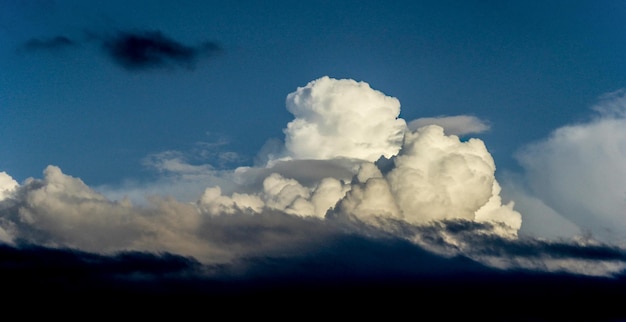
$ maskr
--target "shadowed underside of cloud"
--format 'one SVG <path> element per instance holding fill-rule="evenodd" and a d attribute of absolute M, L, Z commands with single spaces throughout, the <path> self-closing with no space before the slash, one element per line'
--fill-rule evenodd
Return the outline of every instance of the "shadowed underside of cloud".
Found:
<path fill-rule="evenodd" d="M 465 257 L 441 257 L 428 252 L 409 242 L 399 239 L 376 239 L 347 235 L 330 241 L 318 250 L 293 256 L 250 257 L 231 265 L 203 265 L 189 258 L 174 255 L 127 252 L 106 256 L 64 249 L 54 249 L 25 245 L 18 247 L 0 246 L 0 280 L 4 294 L 29 295 L 29 303 L 65 301 L 71 298 L 80 301 L 110 296 L 109 302 L 147 315 L 170 310 L 205 310 L 208 304 L 214 311 L 223 309 L 220 305 L 253 305 L 274 303 L 304 310 L 323 302 L 324 308 L 357 315 L 411 305 L 418 301 L 422 305 L 438 305 L 447 300 L 455 309 L 443 316 L 479 317 L 483 320 L 514 320 L 522 318 L 579 318 L 581 314 L 593 314 L 594 320 L 624 318 L 621 301 L 626 300 L 626 276 L 607 278 L 520 270 L 502 271 L 484 266 Z M 493 315 L 475 307 L 486 305 L 518 308 Z M 147 300 L 151 306 L 160 305 L 158 310 L 146 310 L 136 305 Z M 364 311 L 346 305 L 346 301 L 371 307 Z"/>

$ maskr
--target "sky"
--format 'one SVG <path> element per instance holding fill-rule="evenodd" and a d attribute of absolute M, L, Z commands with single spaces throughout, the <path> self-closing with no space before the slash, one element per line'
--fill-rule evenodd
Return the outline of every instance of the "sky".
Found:
<path fill-rule="evenodd" d="M 421 259 L 454 269 L 471 260 L 474 272 L 536 272 L 591 278 L 615 278 L 622 282 L 626 260 L 626 24 L 625 1 L 274 1 L 270 4 L 258 1 L 27 1 L 0 0 L 0 239 L 5 253 L 23 251 L 30 256 L 64 250 L 79 252 L 75 264 L 92 255 L 106 262 L 145 256 L 157 266 L 170 260 L 191 261 L 194 266 L 229 265 L 234 272 L 258 272 L 283 262 L 290 272 L 311 263 L 334 262 L 363 245 L 374 253 L 388 251 L 390 267 L 363 268 L 363 276 L 427 276 L 434 266 L 420 266 Z M 358 253 L 337 266 L 360 267 L 368 253 Z M 313 266 L 311 277 L 323 271 Z"/>

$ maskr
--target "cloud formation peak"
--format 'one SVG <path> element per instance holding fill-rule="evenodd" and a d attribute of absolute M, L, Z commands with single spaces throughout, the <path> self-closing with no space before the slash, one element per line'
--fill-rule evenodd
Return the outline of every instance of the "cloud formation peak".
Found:
<path fill-rule="evenodd" d="M 398 239 L 446 256 L 465 256 L 494 267 L 551 270 L 597 275 L 608 275 L 623 270 L 626 262 L 622 251 L 597 244 L 592 249 L 599 257 L 584 257 L 586 246 L 582 244 L 562 245 L 528 243 L 517 238 L 523 219 L 512 202 L 503 203 L 500 186 L 495 176 L 495 163 L 482 140 L 474 138 L 460 140 L 458 136 L 446 134 L 442 126 L 431 124 L 411 130 L 400 116 L 399 100 L 372 89 L 368 83 L 322 77 L 287 95 L 287 108 L 295 116 L 285 130 L 284 154 L 262 166 L 217 171 L 209 165 L 187 163 L 186 158 L 174 152 L 155 156 L 153 165 L 167 173 L 168 177 L 183 182 L 191 177 L 198 196 L 193 202 L 181 201 L 167 195 L 148 197 L 146 203 L 138 205 L 127 199 L 113 200 L 55 166 L 47 166 L 41 179 L 29 179 L 18 185 L 7 173 L 0 173 L 0 241 L 11 244 L 34 244 L 49 247 L 71 248 L 107 254 L 125 251 L 167 252 L 193 257 L 204 264 L 238 263 L 250 258 L 294 255 L 318 248 L 346 235 Z M 535 244 L 548 249 L 540 260 L 527 249 Z"/>

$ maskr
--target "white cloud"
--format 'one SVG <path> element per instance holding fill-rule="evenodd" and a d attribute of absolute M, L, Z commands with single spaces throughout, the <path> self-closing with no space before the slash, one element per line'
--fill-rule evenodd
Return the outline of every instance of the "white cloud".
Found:
<path fill-rule="evenodd" d="M 457 219 L 497 221 L 505 224 L 514 235 L 521 223 L 520 214 L 512 209 L 512 206 L 501 206 L 499 195 L 500 190 L 495 177 L 495 165 L 493 159 L 480 139 L 471 139 L 462 143 L 457 136 L 446 136 L 440 126 L 431 125 L 406 134 L 402 151 L 395 160 L 395 167 L 388 175 L 389 184 L 405 219 L 410 223 L 423 224 L 434 220 Z"/>
<path fill-rule="evenodd" d="M 490 126 L 485 122 L 474 116 L 464 115 L 459 115 L 455 116 L 445 116 L 421 118 L 408 122 L 408 128 L 414 131 L 421 127 L 429 125 L 438 125 L 442 127 L 447 135 L 456 135 L 460 136 L 470 134 L 482 133 L 490 129 Z"/>
<path fill-rule="evenodd" d="M 396 98 L 387 96 L 379 91 L 372 89 L 369 84 L 348 79 L 339 80 L 323 76 L 289 94 L 286 101 L 287 109 L 296 117 L 284 128 L 286 149 L 289 157 L 296 159 L 330 159 L 340 157 L 376 161 L 381 156 L 390 157 L 399 151 L 403 135 L 406 130 L 406 122 L 398 117 L 400 112 L 400 103 Z"/>
<path fill-rule="evenodd" d="M 593 108 L 601 113 L 588 122 L 565 126 L 556 130 L 546 139 L 529 145 L 520 150 L 517 157 L 523 167 L 530 192 L 543 203 L 577 225 L 581 229 L 604 241 L 626 244 L 626 143 L 626 102 L 622 90 L 605 96 L 599 104 Z"/>
<path fill-rule="evenodd" d="M 18 185 L 17 181 L 16 181 L 9 175 L 5 172 L 3 171 L 1 172 L 0 173 L 0 201 L 10 196 L 10 195 L 15 189 Z"/>
<path fill-rule="evenodd" d="M 523 221 L 519 231 L 520 235 L 530 236 L 535 237 L 554 240 L 575 238 L 583 234 L 579 227 L 547 205 L 539 198 L 530 194 L 525 187 L 520 186 L 521 180 L 519 176 L 507 172 L 503 182 L 504 187 L 503 196 L 510 200 L 515 200 L 515 206 L 523 215 Z"/>
<path fill-rule="evenodd" d="M 53 165 L 45 169 L 43 179 L 28 179 L 20 186 L 5 173 L 0 173 L 2 192 L 15 190 L 0 200 L 0 241 L 10 242 L 17 240 L 55 247 L 71 247 L 89 251 L 107 253 L 125 250 L 168 252 L 194 257 L 206 263 L 220 263 L 256 255 L 286 254 L 302 251 L 325 239 L 344 233 L 391 234 L 445 254 L 463 254 L 495 266 L 510 267 L 548 267 L 565 270 L 569 258 L 549 262 L 527 256 L 513 263 L 503 256 L 483 251 L 490 249 L 484 242 L 493 239 L 508 247 L 523 225 L 521 216 L 512 202 L 503 204 L 500 185 L 496 179 L 494 160 L 481 140 L 473 138 L 461 141 L 458 136 L 449 134 L 440 125 L 426 125 L 410 131 L 399 117 L 398 101 L 353 80 L 335 80 L 325 77 L 299 89 L 287 98 L 295 118 L 285 130 L 287 157 L 260 167 L 242 167 L 232 170 L 218 170 L 181 152 L 171 151 L 150 156 L 146 163 L 162 172 L 163 177 L 152 183 L 129 184 L 118 189 L 93 189 Z M 564 216 L 584 230 L 610 227 L 609 237 L 623 235 L 626 170 L 623 166 L 626 152 L 624 114 L 601 107 L 602 114 L 591 122 L 558 129 L 549 139 L 531 146 L 520 153 L 534 197 L 525 198 L 523 193 L 508 195 L 522 197 L 521 204 L 535 211 L 550 211 L 546 217 L 532 214 L 530 225 L 564 225 L 569 222 L 558 215 Z M 544 233 L 562 237 L 563 230 L 546 228 Z M 131 201 L 140 194 L 146 199 L 140 205 Z M 576 263 L 573 271 L 592 272 Z M 564 228 L 576 235 L 578 229 L 571 224 Z M 380 162 L 380 155 L 390 158 Z M 593 262 L 583 258 L 583 265 Z"/>

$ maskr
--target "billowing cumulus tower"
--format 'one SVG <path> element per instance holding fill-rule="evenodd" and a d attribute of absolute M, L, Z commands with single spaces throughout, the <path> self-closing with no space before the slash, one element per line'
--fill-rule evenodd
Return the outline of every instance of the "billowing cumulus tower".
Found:
<path fill-rule="evenodd" d="M 381 156 L 390 157 L 398 153 L 407 126 L 405 120 L 398 118 L 400 111 L 400 103 L 396 98 L 387 96 L 381 92 L 370 88 L 369 84 L 348 79 L 339 80 L 326 77 L 322 77 L 288 95 L 286 101 L 288 111 L 296 118 L 286 126 L 285 133 L 285 144 L 290 156 L 296 159 L 329 159 L 341 157 L 361 159 L 374 162 Z"/>
<path fill-rule="evenodd" d="M 521 215 L 513 209 L 513 203 L 503 206 L 499 197 L 500 187 L 495 178 L 495 165 L 492 157 L 481 140 L 473 139 L 464 142 L 454 135 L 445 135 L 442 127 L 435 125 L 425 125 L 409 132 L 405 121 L 399 117 L 400 105 L 398 100 L 371 88 L 367 83 L 344 79 L 340 80 L 323 77 L 297 89 L 287 96 L 287 108 L 296 118 L 287 125 L 285 143 L 290 158 L 297 159 L 322 159 L 344 158 L 362 160 L 355 178 L 346 190 L 346 194 L 338 199 L 334 211 L 352 216 L 371 223 L 376 223 L 381 218 L 401 219 L 412 224 L 427 224 L 434 221 L 459 219 L 492 223 L 501 234 L 514 236 L 521 225 Z M 393 159 L 394 167 L 384 175 L 374 164 L 382 156 Z M 325 213 L 326 209 L 318 209 L 317 214 Z"/>

